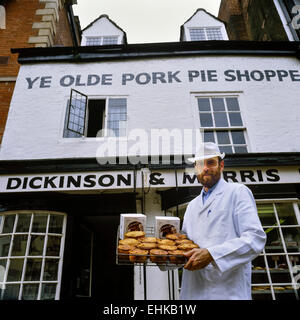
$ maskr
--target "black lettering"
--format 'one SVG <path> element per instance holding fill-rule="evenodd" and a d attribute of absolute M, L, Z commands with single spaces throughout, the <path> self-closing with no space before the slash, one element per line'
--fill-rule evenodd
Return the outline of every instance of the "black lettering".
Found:
<path fill-rule="evenodd" d="M 150 174 L 149 183 L 152 185 L 162 185 L 166 184 L 164 182 L 164 178 L 156 178 L 159 177 L 163 174 L 159 173 L 152 173 Z"/>
<path fill-rule="evenodd" d="M 59 180 L 59 188 L 63 188 L 64 185 L 64 181 L 65 177 L 63 176 L 61 176 Z"/>
<path fill-rule="evenodd" d="M 184 173 L 183 175 L 183 179 L 182 184 L 186 184 L 188 179 L 188 183 L 192 183 L 191 184 L 195 183 L 195 182 L 197 178 L 196 174 L 195 176 L 194 174 L 192 177 L 188 174 Z"/>
<path fill-rule="evenodd" d="M 81 82 L 81 75 L 77 75 L 76 78 L 75 86 L 85 86 L 85 83 L 81 83 L 80 80 Z"/>
<path fill-rule="evenodd" d="M 264 73 L 265 71 L 266 79 L 267 81 L 271 81 L 271 78 L 274 78 L 276 76 L 276 72 L 273 70 L 265 70 Z"/>
<path fill-rule="evenodd" d="M 141 85 L 148 84 L 151 80 L 151 76 L 147 73 L 141 73 L 139 74 L 138 74 L 136 78 L 136 82 Z M 144 76 L 144 80 L 141 80 L 141 78 L 143 78 Z"/>
<path fill-rule="evenodd" d="M 168 81 L 169 83 L 173 83 L 173 79 L 177 82 L 181 82 L 181 81 L 177 76 L 180 72 L 181 71 L 177 71 L 174 73 L 173 74 L 170 70 L 168 73 Z"/>
<path fill-rule="evenodd" d="M 131 74 L 123 74 L 122 77 L 122 85 L 126 85 L 127 83 L 127 81 L 132 81 L 134 79 L 134 75 L 130 73 Z"/>
<path fill-rule="evenodd" d="M 92 74 L 93 75 L 88 75 L 87 84 L 87 86 L 92 86 L 97 85 L 100 81 L 100 77 L 98 75 Z"/>
<path fill-rule="evenodd" d="M 77 176 L 75 179 L 73 176 L 68 176 L 67 179 L 67 188 L 70 188 L 71 187 L 71 183 L 74 187 L 79 188 L 81 184 L 81 176 Z"/>
<path fill-rule="evenodd" d="M 130 186 L 131 184 L 131 174 L 127 174 L 127 178 L 120 174 L 118 175 L 117 176 L 117 186 L 120 186 L 122 181 L 123 184 L 124 182 L 124 185 Z"/>
<path fill-rule="evenodd" d="M 278 170 L 276 169 L 268 169 L 266 172 L 267 177 L 267 181 L 277 182 L 280 181 L 280 178 L 278 174 Z"/>
<path fill-rule="evenodd" d="M 199 76 L 199 72 L 196 70 L 191 70 L 193 71 L 188 71 L 189 82 L 193 82 L 194 78 L 200 77 Z"/>
<path fill-rule="evenodd" d="M 95 187 L 96 183 L 95 178 L 96 180 L 96 175 L 88 175 L 84 177 L 84 187 Z"/>
<path fill-rule="evenodd" d="M 30 79 L 32 78 L 26 78 L 28 85 L 28 89 L 32 89 L 33 87 L 34 82 L 35 82 L 40 78 L 38 77 L 37 77 L 33 80 Z"/>
<path fill-rule="evenodd" d="M 60 85 L 64 87 L 66 87 L 70 86 L 74 84 L 75 78 L 71 75 L 67 75 L 63 77 L 60 80 Z"/>
<path fill-rule="evenodd" d="M 239 70 L 237 70 L 237 77 L 238 81 L 243 81 L 242 77 L 243 78 L 247 79 L 246 80 L 246 81 L 250 81 L 249 71 L 247 70 L 243 71 L 245 72 L 243 73 Z"/>
<path fill-rule="evenodd" d="M 42 182 L 43 178 L 41 177 L 35 177 L 31 179 L 29 183 L 30 188 L 35 189 L 39 189 L 41 188 L 41 184 L 37 185 L 34 184 L 34 182 L 38 180 Z"/>
<path fill-rule="evenodd" d="M 237 175 L 235 171 L 223 171 L 223 174 L 224 180 L 228 182 L 229 179 L 233 180 L 231 181 L 234 182 L 238 182 L 237 177 L 236 179 L 236 175 Z"/>
<path fill-rule="evenodd" d="M 165 79 L 165 73 L 163 72 L 153 72 L 152 75 L 152 80 L 153 84 L 157 84 L 158 80 L 162 83 L 166 83 L 167 81 Z"/>
<path fill-rule="evenodd" d="M 48 188 L 48 186 L 49 184 L 51 188 L 57 188 L 53 181 L 53 180 L 57 178 L 57 176 L 53 176 L 55 177 L 45 177 L 44 186 L 44 188 Z"/>
<path fill-rule="evenodd" d="M 50 76 L 46 76 L 48 77 L 41 77 L 40 88 L 50 88 L 51 86 L 51 81 L 52 77 Z"/>
<path fill-rule="evenodd" d="M 6 189 L 9 190 L 16 189 L 20 187 L 22 180 L 19 178 L 9 178 L 7 184 Z M 17 184 L 12 183 L 14 182 Z"/>
<path fill-rule="evenodd" d="M 207 71 L 208 81 L 212 82 L 214 81 L 218 81 L 217 76 L 217 71 L 215 70 L 209 70 Z"/>
<path fill-rule="evenodd" d="M 112 74 L 103 74 L 102 77 L 102 85 L 112 85 Z"/>
<path fill-rule="evenodd" d="M 231 81 L 229 82 L 236 81 L 235 71 L 233 70 L 226 70 L 224 73 L 226 77 L 225 80 L 226 81 Z"/>
<path fill-rule="evenodd" d="M 277 73 L 279 81 L 283 81 L 283 77 L 284 78 L 288 77 L 288 72 L 284 70 L 277 70 Z"/>
<path fill-rule="evenodd" d="M 263 178 L 262 171 L 261 170 L 257 170 L 258 180 L 261 182 L 263 182 Z"/>
<path fill-rule="evenodd" d="M 108 187 L 113 185 L 114 181 L 114 177 L 111 175 L 103 175 L 99 177 L 98 182 L 99 185 L 104 187 Z M 106 178 L 109 179 L 109 182 L 105 183 L 104 182 L 103 180 Z"/>
<path fill-rule="evenodd" d="M 202 82 L 206 82 L 206 75 L 204 70 L 201 70 L 201 78 Z"/>
<path fill-rule="evenodd" d="M 291 70 L 289 71 L 291 78 L 291 79 L 293 82 L 298 81 L 300 81 L 300 75 L 298 71 L 296 70 Z"/>
<path fill-rule="evenodd" d="M 257 70 L 255 70 L 251 72 L 250 75 L 253 80 L 258 81 L 263 81 L 264 79 L 264 75 L 261 71 Z M 257 79 L 256 75 L 257 73 L 258 77 Z"/>
<path fill-rule="evenodd" d="M 241 181 L 244 182 L 246 182 L 246 179 L 248 179 L 252 182 L 256 182 L 255 178 L 254 177 L 254 172 L 250 170 L 241 170 L 240 173 L 241 177 Z"/>
<path fill-rule="evenodd" d="M 27 188 L 28 178 L 29 177 L 25 177 L 23 181 L 22 189 L 26 189 Z"/>

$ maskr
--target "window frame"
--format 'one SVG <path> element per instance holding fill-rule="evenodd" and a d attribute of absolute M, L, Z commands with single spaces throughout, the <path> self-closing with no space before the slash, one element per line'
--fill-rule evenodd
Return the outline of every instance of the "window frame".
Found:
<path fill-rule="evenodd" d="M 203 134 L 206 131 L 212 131 L 214 135 L 215 141 L 219 146 L 231 146 L 233 150 L 233 154 L 239 154 L 234 151 L 234 147 L 244 146 L 247 147 L 247 153 L 251 153 L 252 151 L 251 145 L 248 133 L 248 131 L 243 110 L 243 101 L 242 92 L 194 92 L 191 94 L 193 103 L 193 109 L 195 128 L 199 128 Z M 227 127 L 215 127 L 217 126 L 209 127 L 202 127 L 200 119 L 200 113 L 198 106 L 198 98 L 206 98 L 210 99 L 210 105 L 212 108 L 211 99 L 216 98 L 220 98 L 224 99 L 229 98 L 237 98 L 240 110 L 238 112 L 234 112 L 240 114 L 242 120 L 243 126 L 233 126 L 235 127 L 230 126 L 229 111 L 228 111 L 226 103 L 225 104 L 226 119 L 227 119 L 229 126 Z M 221 145 L 217 142 L 217 131 L 225 131 L 229 132 L 229 135 L 231 144 Z M 245 144 L 233 144 L 232 138 L 231 131 L 243 131 L 245 140 Z M 213 117 L 213 109 L 211 109 L 210 113 Z M 203 113 L 208 113 L 204 111 Z M 214 117 L 213 120 L 214 123 Z"/>
<path fill-rule="evenodd" d="M 67 220 L 67 214 L 62 212 L 43 210 L 16 210 L 12 211 L 6 211 L 0 212 L 0 216 L 6 216 L 15 215 L 13 230 L 8 233 L 2 233 L 5 219 L 2 218 L 0 222 L 0 235 L 11 235 L 8 254 L 4 257 L 1 257 L 0 260 L 6 260 L 6 266 L 3 280 L 1 283 L 5 289 L 5 285 L 20 285 L 19 289 L 18 300 L 22 300 L 23 289 L 24 285 L 31 284 L 38 284 L 38 289 L 37 300 L 41 300 L 42 288 L 43 284 L 56 284 L 56 290 L 54 300 L 59 300 L 60 296 L 62 275 L 63 262 L 65 245 L 66 228 Z M 41 259 L 41 263 L 40 276 L 39 280 L 25 280 L 25 276 L 27 267 L 27 259 Z M 23 261 L 22 271 L 20 280 L 16 281 L 7 281 L 7 278 L 10 265 L 12 259 L 22 259 Z M 44 280 L 44 271 L 46 259 L 53 259 L 58 260 L 57 279 L 55 280 Z M 12 256 L 12 250 L 14 243 L 14 239 L 16 235 L 20 236 L 25 235 L 27 236 L 25 251 L 24 255 L 18 256 Z M 43 250 L 42 255 L 30 255 L 29 252 L 32 236 L 44 236 Z M 60 250 L 58 256 L 49 256 L 46 251 L 47 249 L 49 235 L 52 236 L 60 237 Z M 37 214 L 47 214 L 47 220 L 45 232 L 33 232 L 32 229 L 34 217 Z M 63 216 L 62 228 L 61 233 L 49 233 L 50 215 L 58 215 Z M 24 214 L 31 214 L 30 223 L 27 231 L 21 232 L 16 232 L 19 217 Z"/>
<path fill-rule="evenodd" d="M 107 35 L 103 36 L 86 36 L 86 39 L 85 46 L 95 46 L 112 45 L 117 45 L 119 42 L 119 36 L 117 35 Z M 103 44 L 105 38 L 114 38 L 116 39 L 116 43 L 108 44 Z M 88 42 L 90 40 L 96 40 L 94 39 L 99 39 L 100 44 L 94 45 L 89 45 Z"/>
<path fill-rule="evenodd" d="M 220 26 L 202 26 L 200 27 L 188 27 L 188 31 L 190 41 L 221 41 L 225 40 L 222 31 L 222 27 Z M 201 40 L 192 40 L 191 33 L 192 30 L 203 30 L 204 32 L 205 39 Z M 208 30 L 210 29 L 218 29 L 218 30 L 220 33 L 221 39 L 208 39 L 207 29 Z"/>

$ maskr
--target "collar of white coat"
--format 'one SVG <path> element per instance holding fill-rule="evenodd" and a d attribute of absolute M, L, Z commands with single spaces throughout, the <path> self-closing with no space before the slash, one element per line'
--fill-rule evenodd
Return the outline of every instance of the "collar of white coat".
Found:
<path fill-rule="evenodd" d="M 216 186 L 208 198 L 203 206 L 201 211 L 205 209 L 213 202 L 216 197 L 217 196 L 223 193 L 224 189 L 225 185 L 226 187 L 227 182 L 221 177 L 219 181 L 218 181 Z M 204 189 L 203 187 L 200 194 L 201 203 L 203 203 L 202 200 Z"/>

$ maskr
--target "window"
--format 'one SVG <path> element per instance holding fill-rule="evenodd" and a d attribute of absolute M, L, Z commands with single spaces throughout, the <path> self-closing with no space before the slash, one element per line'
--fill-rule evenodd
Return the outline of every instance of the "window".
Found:
<path fill-rule="evenodd" d="M 6 29 L 6 14 L 5 7 L 1 5 L 0 6 L 0 29 Z"/>
<path fill-rule="evenodd" d="M 300 220 L 299 208 L 297 202 L 280 200 L 274 201 L 258 201 L 257 206 L 260 219 L 267 236 L 267 242 L 262 254 L 252 261 L 252 294 L 254 300 L 262 299 L 277 300 L 290 300 L 295 299 L 299 300 L 300 288 Z"/>
<path fill-rule="evenodd" d="M 237 97 L 227 96 L 229 97 L 199 97 L 197 98 L 200 121 L 200 126 L 204 129 L 203 138 L 204 142 L 214 142 L 218 144 L 221 152 L 229 153 L 247 153 L 248 151 L 245 133 L 245 129 L 241 115 L 239 103 Z"/>
<path fill-rule="evenodd" d="M 126 136 L 127 114 L 127 100 L 124 98 L 107 98 L 97 99 L 91 98 L 73 89 L 72 89 L 70 98 L 67 109 L 67 113 L 65 123 L 64 137 L 79 137 L 83 136 L 90 137 L 94 137 L 99 136 L 99 130 L 109 129 L 106 135 L 119 137 Z M 102 132 L 100 136 L 103 136 L 103 130 Z"/>
<path fill-rule="evenodd" d="M 189 28 L 191 41 L 196 41 L 215 40 L 223 40 L 221 29 L 220 27 L 208 27 L 206 28 L 191 28 L 190 30 Z"/>
<path fill-rule="evenodd" d="M 93 46 L 110 45 L 117 44 L 118 42 L 118 36 L 104 36 L 102 37 L 87 37 L 86 42 L 86 46 Z"/>
<path fill-rule="evenodd" d="M 59 299 L 64 240 L 66 221 L 66 216 L 60 213 L 37 211 L 32 212 L 26 211 L 22 212 L 0 213 L 0 300 L 50 300 Z"/>

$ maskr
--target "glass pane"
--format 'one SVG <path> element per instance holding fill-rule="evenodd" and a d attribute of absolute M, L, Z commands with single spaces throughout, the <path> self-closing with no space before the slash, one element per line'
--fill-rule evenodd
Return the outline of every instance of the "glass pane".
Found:
<path fill-rule="evenodd" d="M 44 243 L 45 236 L 36 235 L 32 235 L 31 238 L 31 242 L 29 251 L 29 255 L 43 255 L 43 251 Z"/>
<path fill-rule="evenodd" d="M 208 98 L 201 98 L 199 99 L 198 100 L 198 107 L 199 111 L 211 111 L 210 102 Z"/>
<path fill-rule="evenodd" d="M 280 224 L 283 225 L 291 225 L 298 224 L 296 218 L 294 211 L 293 204 L 291 203 L 276 203 L 276 208 L 278 216 L 280 220 Z"/>
<path fill-rule="evenodd" d="M 231 131 L 232 138 L 233 142 L 233 144 L 246 144 L 245 138 L 244 136 L 244 132 L 242 131 Z"/>
<path fill-rule="evenodd" d="M 230 111 L 229 115 L 230 123 L 231 126 L 243 126 L 243 124 L 240 113 L 231 113 Z"/>
<path fill-rule="evenodd" d="M 52 215 L 51 213 L 50 217 L 49 228 L 48 232 L 51 233 L 57 233 L 61 234 L 62 232 L 63 222 L 64 216 L 60 215 Z"/>
<path fill-rule="evenodd" d="M 60 252 L 60 243 L 61 239 L 60 237 L 52 236 L 48 236 L 47 250 L 46 253 L 47 256 L 59 256 Z"/>
<path fill-rule="evenodd" d="M 238 103 L 238 99 L 236 98 L 226 98 L 227 106 L 228 111 L 240 111 L 239 105 Z"/>
<path fill-rule="evenodd" d="M 39 281 L 40 279 L 41 270 L 42 266 L 42 259 L 34 259 L 28 258 L 27 260 L 25 277 L 25 281 Z"/>
<path fill-rule="evenodd" d="M 33 221 L 32 232 L 45 233 L 46 231 L 47 219 L 48 215 L 46 214 L 34 214 Z"/>
<path fill-rule="evenodd" d="M 31 214 L 21 214 L 18 216 L 17 229 L 16 227 L 16 232 L 28 232 L 29 230 L 30 222 L 31 218 Z"/>
<path fill-rule="evenodd" d="M 221 153 L 225 152 L 227 154 L 231 154 L 233 153 L 232 148 L 233 147 L 227 146 L 223 147 L 225 146 L 219 146 L 220 151 Z"/>
<path fill-rule="evenodd" d="M 4 291 L 3 298 L 1 299 L 6 300 L 18 300 L 19 292 L 20 285 L 18 284 L 8 284 L 5 286 L 5 290 L 2 291 Z"/>
<path fill-rule="evenodd" d="M 12 249 L 11 256 L 24 256 L 26 252 L 26 248 L 27 244 L 28 235 L 14 235 L 13 241 L 13 245 Z"/>
<path fill-rule="evenodd" d="M 56 284 L 43 284 L 42 287 L 41 300 L 53 300 L 55 299 L 56 289 Z"/>
<path fill-rule="evenodd" d="M 200 116 L 200 121 L 201 127 L 213 127 L 213 123 L 212 116 L 210 113 L 201 113 Z"/>
<path fill-rule="evenodd" d="M 214 112 L 215 111 L 225 111 L 225 107 L 224 100 L 223 98 L 212 98 L 212 103 Z"/>
<path fill-rule="evenodd" d="M 257 208 L 260 220 L 263 226 L 277 226 L 273 205 L 272 203 L 263 203 L 265 204 L 258 203 L 257 206 Z"/>
<path fill-rule="evenodd" d="M 282 230 L 285 243 L 286 247 L 288 252 L 300 252 L 300 228 L 288 228 L 282 227 Z"/>
<path fill-rule="evenodd" d="M 20 281 L 21 279 L 22 274 L 23 266 L 24 259 L 11 259 L 10 262 L 8 274 L 7 279 L 7 281 Z"/>
<path fill-rule="evenodd" d="M 22 300 L 37 300 L 38 296 L 39 284 L 25 284 L 23 285 L 22 296 Z"/>
<path fill-rule="evenodd" d="M 229 132 L 227 131 L 217 131 L 217 139 L 219 144 L 230 144 Z"/>
<path fill-rule="evenodd" d="M 252 284 L 258 284 L 269 283 L 267 274 L 266 269 L 265 262 L 263 256 L 258 256 L 257 258 L 252 261 Z"/>
<path fill-rule="evenodd" d="M 267 240 L 266 242 L 265 251 L 268 253 L 282 253 L 284 252 L 282 243 L 280 235 L 279 230 L 278 228 L 269 228 L 265 230 L 267 236 Z"/>
<path fill-rule="evenodd" d="M 247 153 L 248 152 L 247 147 L 234 147 L 235 154 L 236 153 Z"/>
<path fill-rule="evenodd" d="M 214 113 L 215 123 L 216 127 L 228 127 L 228 122 L 227 117 L 225 112 L 222 112 L 218 113 Z"/>
<path fill-rule="evenodd" d="M 214 133 L 215 132 L 209 131 L 205 131 L 204 134 L 204 142 L 215 142 Z"/>
<path fill-rule="evenodd" d="M 6 215 L 4 220 L 3 233 L 12 233 L 13 231 L 14 223 L 16 215 L 15 214 L 13 215 Z"/>
<path fill-rule="evenodd" d="M 0 257 L 7 257 L 9 252 L 9 249 L 11 241 L 11 236 L 0 236 Z"/>
<path fill-rule="evenodd" d="M 45 259 L 44 273 L 43 280 L 49 280 L 53 281 L 57 280 L 58 266 L 59 260 L 57 259 Z"/>
<path fill-rule="evenodd" d="M 271 279 L 273 283 L 290 283 L 291 279 L 290 275 L 286 258 L 286 256 L 282 255 L 273 255 L 271 256 L 267 256 L 267 258 L 268 264 L 270 269 Z"/>
<path fill-rule="evenodd" d="M 0 282 L 3 282 L 6 268 L 7 261 L 6 259 L 2 259 L 1 261 L 0 259 Z"/>
<path fill-rule="evenodd" d="M 1 224 L 3 217 L 3 215 L 0 215 L 0 233 L 2 233 L 1 230 Z"/>

